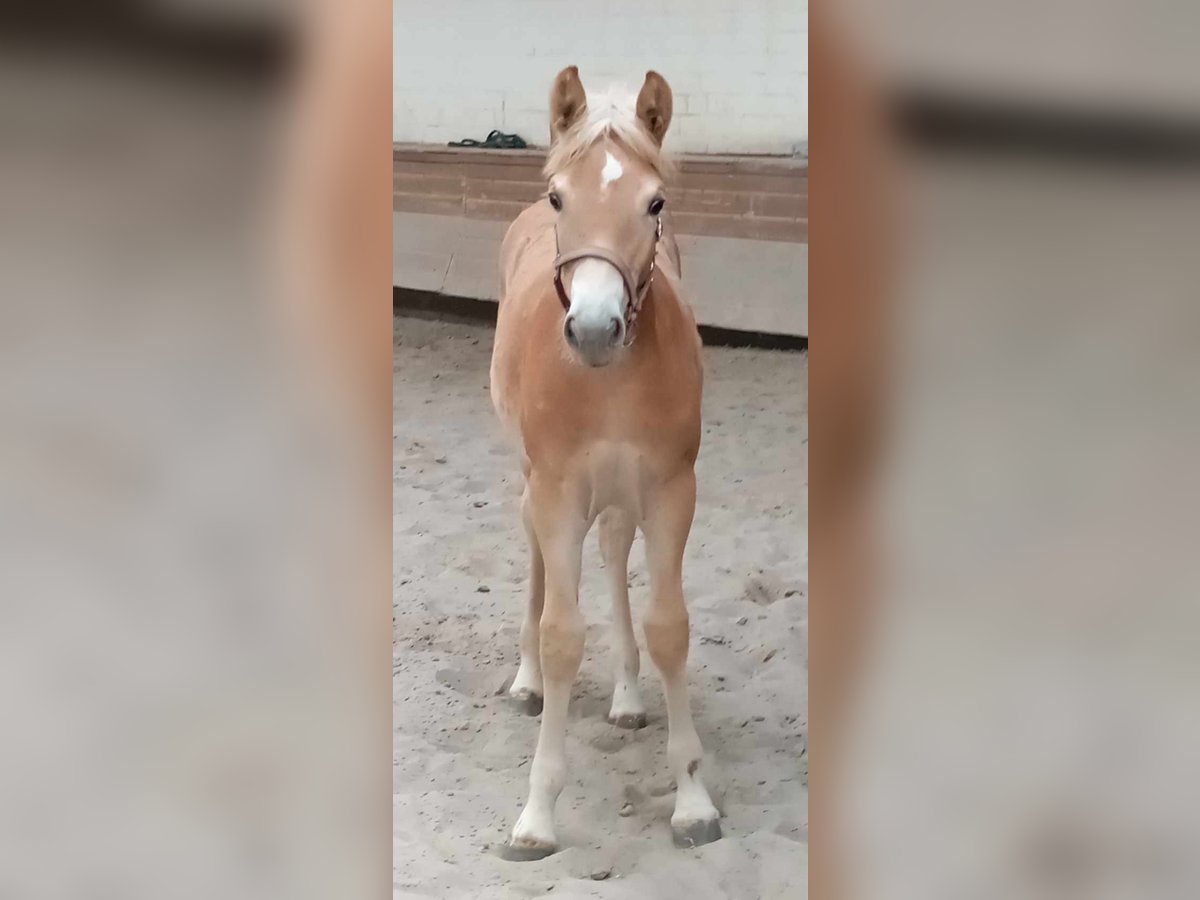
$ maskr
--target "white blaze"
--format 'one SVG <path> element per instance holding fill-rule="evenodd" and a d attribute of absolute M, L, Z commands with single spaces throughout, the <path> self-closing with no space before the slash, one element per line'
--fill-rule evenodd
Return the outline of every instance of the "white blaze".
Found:
<path fill-rule="evenodd" d="M 620 178 L 623 173 L 623 169 L 619 161 L 610 152 L 606 150 L 606 162 L 601 173 L 601 187 L 605 188 L 612 182 Z"/>
<path fill-rule="evenodd" d="M 582 337 L 589 333 L 606 334 L 613 318 L 622 319 L 624 315 L 625 295 L 625 284 L 619 272 L 606 261 L 586 257 L 579 262 L 572 277 L 569 312 L 574 318 L 577 333 Z"/>

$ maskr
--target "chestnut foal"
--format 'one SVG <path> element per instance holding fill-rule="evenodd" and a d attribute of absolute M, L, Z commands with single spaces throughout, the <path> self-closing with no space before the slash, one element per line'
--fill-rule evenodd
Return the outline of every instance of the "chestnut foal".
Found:
<path fill-rule="evenodd" d="M 668 755 L 677 790 L 672 826 L 676 844 L 692 847 L 721 837 L 718 814 L 701 780 L 702 750 L 691 716 L 686 679 L 689 627 L 682 585 L 682 561 L 695 507 L 695 462 L 699 446 L 702 369 L 700 338 L 690 309 L 680 296 L 678 250 L 662 219 L 664 196 L 661 144 L 671 119 L 672 94 L 664 78 L 649 71 L 639 94 L 587 98 L 574 65 L 558 73 L 551 94 L 551 145 L 545 171 L 549 181 L 547 197 L 521 213 L 506 234 L 502 249 L 502 290 L 491 370 L 491 392 L 496 411 L 520 443 L 526 480 L 521 510 L 531 549 L 530 593 L 520 637 L 520 665 L 509 694 L 543 716 L 530 776 L 529 796 L 504 853 L 510 859 L 539 859 L 557 850 L 553 808 L 566 779 L 565 732 L 570 692 L 584 651 L 584 623 L 578 605 L 582 544 L 593 522 L 599 519 L 601 551 L 609 574 L 613 601 L 615 689 L 609 721 L 627 729 L 646 725 L 637 683 L 639 657 L 629 606 L 626 563 L 637 527 L 645 537 L 652 596 L 643 626 L 648 649 L 664 685 L 669 729 Z"/>

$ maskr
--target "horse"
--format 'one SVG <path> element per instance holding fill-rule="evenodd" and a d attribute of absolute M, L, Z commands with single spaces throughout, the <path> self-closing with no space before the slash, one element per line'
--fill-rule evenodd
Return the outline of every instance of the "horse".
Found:
<path fill-rule="evenodd" d="M 510 225 L 501 246 L 501 290 L 491 369 L 491 396 L 497 415 L 519 445 L 525 482 L 520 512 L 530 547 L 530 587 L 520 634 L 520 664 L 507 693 L 542 721 L 530 772 L 528 799 L 501 854 L 509 860 L 538 860 L 558 850 L 553 809 L 566 780 L 565 733 L 570 693 L 584 650 L 584 622 L 578 606 L 583 541 L 595 522 L 612 595 L 615 684 L 609 720 L 617 728 L 644 728 L 647 719 L 637 684 L 640 660 L 629 604 L 628 559 L 637 528 L 644 534 L 651 595 L 643 624 L 646 646 L 663 683 L 668 723 L 668 757 L 677 790 L 671 828 L 676 846 L 698 846 L 721 838 L 719 815 L 702 780 L 703 752 L 691 713 L 687 682 L 689 623 L 682 582 L 683 557 L 696 506 L 695 467 L 701 436 L 702 353 L 699 332 L 681 287 L 679 254 L 665 211 L 669 163 L 660 150 L 672 116 L 672 91 L 663 76 L 649 70 L 639 93 L 613 90 L 589 99 L 574 65 L 557 74 L 550 95 L 550 146 L 544 168 L 549 190 Z"/>

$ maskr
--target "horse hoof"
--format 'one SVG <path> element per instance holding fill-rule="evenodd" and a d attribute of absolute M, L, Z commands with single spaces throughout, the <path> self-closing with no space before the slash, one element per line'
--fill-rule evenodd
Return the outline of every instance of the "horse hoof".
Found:
<path fill-rule="evenodd" d="M 630 730 L 645 728 L 647 725 L 647 716 L 643 713 L 636 714 L 623 714 L 615 716 L 609 715 L 608 720 L 609 724 L 613 725 L 619 728 Z"/>
<path fill-rule="evenodd" d="M 688 848 L 697 847 L 721 839 L 722 835 L 719 819 L 713 819 L 691 823 L 686 826 L 672 826 L 673 842 L 677 848 Z"/>
<path fill-rule="evenodd" d="M 552 845 L 524 844 L 517 844 L 507 843 L 499 849 L 499 856 L 506 861 L 521 862 L 527 862 L 541 860 L 551 855 L 557 851 L 557 847 Z"/>
<path fill-rule="evenodd" d="M 522 689 L 516 693 L 508 695 L 511 702 L 521 712 L 530 716 L 538 716 L 543 711 L 543 696 L 526 689 Z"/>

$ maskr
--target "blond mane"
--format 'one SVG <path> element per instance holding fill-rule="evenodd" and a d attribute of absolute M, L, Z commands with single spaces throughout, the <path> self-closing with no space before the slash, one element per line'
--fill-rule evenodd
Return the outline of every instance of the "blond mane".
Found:
<path fill-rule="evenodd" d="M 652 168 L 664 180 L 671 174 L 672 168 L 669 160 L 636 114 L 637 96 L 626 88 L 612 87 L 607 91 L 588 96 L 584 115 L 551 144 L 543 171 L 547 179 L 559 173 L 585 153 L 601 138 L 610 137 L 622 143 L 629 152 Z"/>

